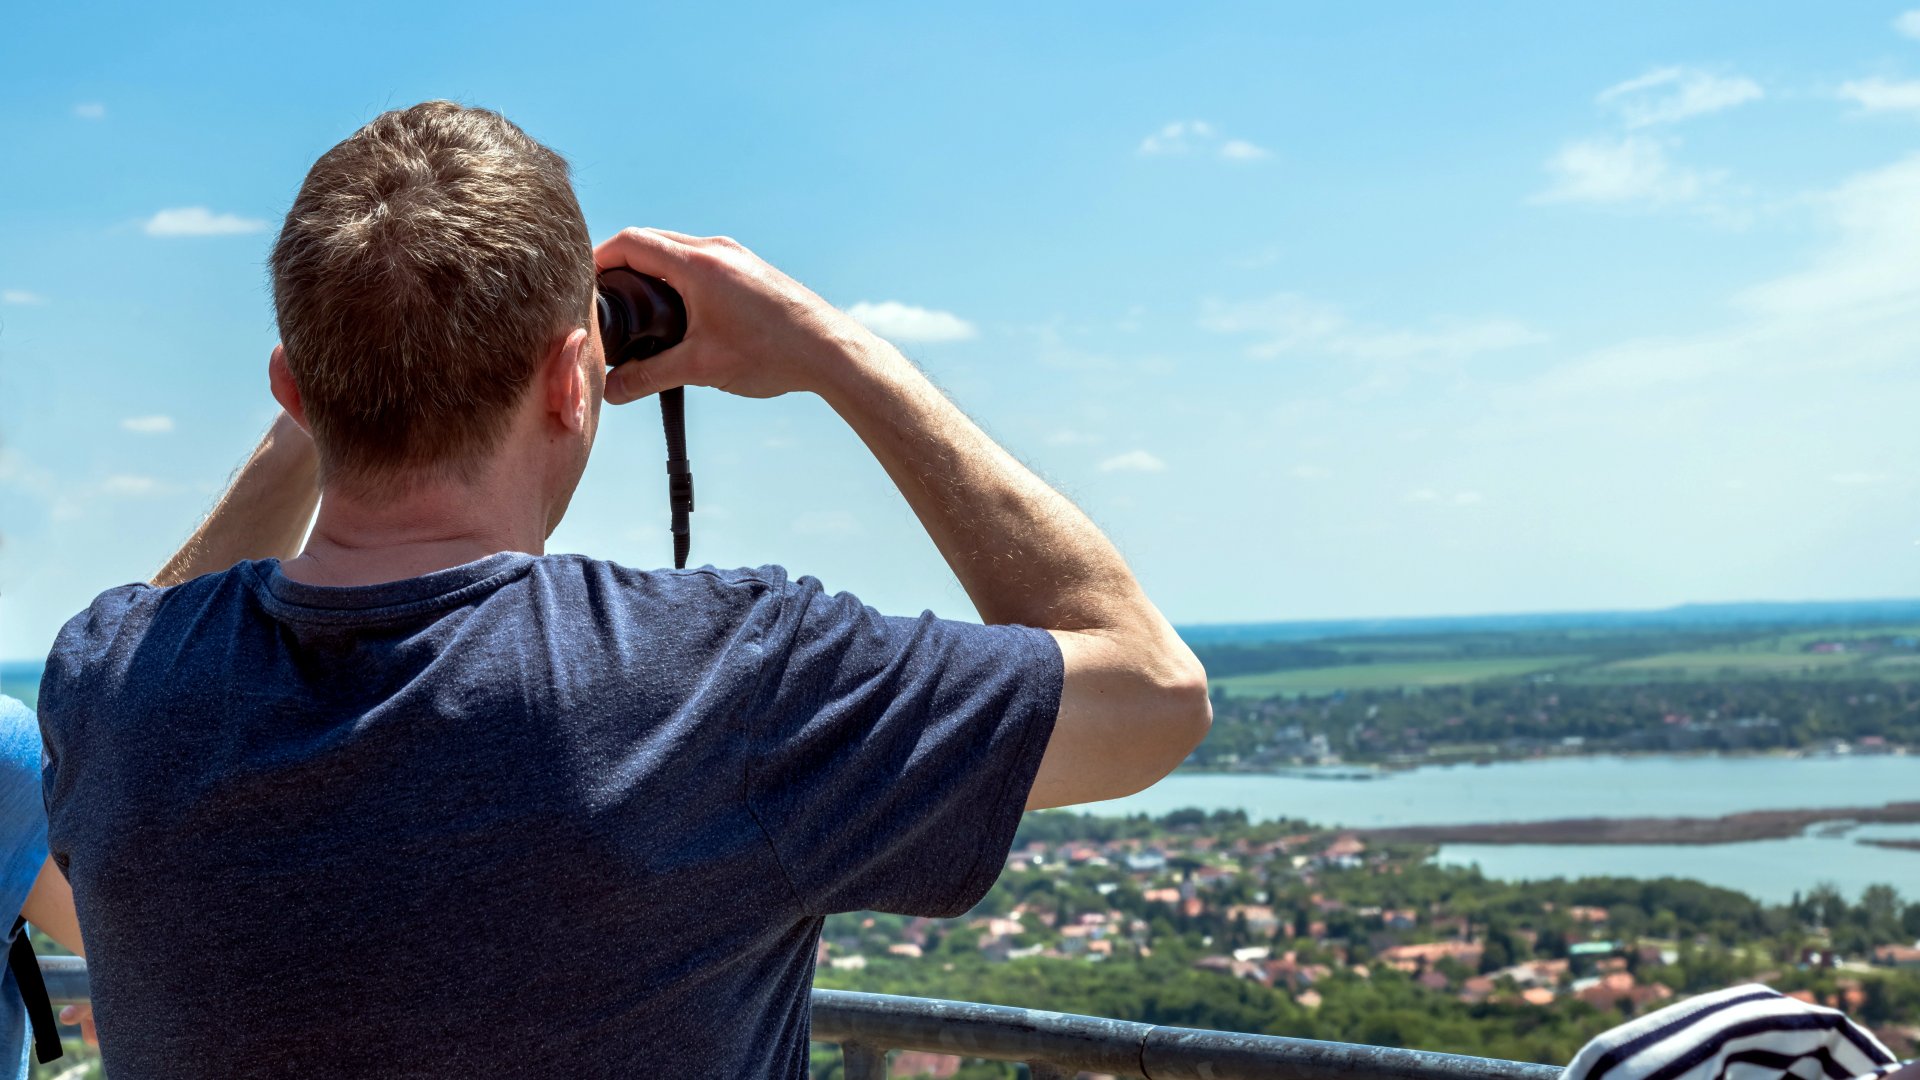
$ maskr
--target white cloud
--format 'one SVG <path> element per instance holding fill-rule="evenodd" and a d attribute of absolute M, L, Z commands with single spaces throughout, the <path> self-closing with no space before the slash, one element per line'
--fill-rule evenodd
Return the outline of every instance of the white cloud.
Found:
<path fill-rule="evenodd" d="M 124 418 L 119 424 L 123 430 L 138 434 L 162 434 L 172 432 L 175 426 L 173 418 L 164 414 Z"/>
<path fill-rule="evenodd" d="M 1539 378 L 1530 387 L 1536 395 L 1581 402 L 1612 393 L 1637 395 L 1710 381 L 1754 385 L 1761 381 L 1808 378 L 1831 380 L 1850 372 L 1900 372 L 1920 353 L 1920 207 L 1920 153 L 1853 178 L 1814 199 L 1834 237 L 1804 270 L 1771 279 L 1735 294 L 1730 305 L 1734 317 L 1717 328 L 1691 336 L 1632 339 L 1590 353 Z"/>
<path fill-rule="evenodd" d="M 266 222 L 229 213 L 215 214 L 205 207 L 192 207 L 163 209 L 144 222 L 143 229 L 147 235 L 157 237 L 205 236 L 254 233 L 266 229 Z"/>
<path fill-rule="evenodd" d="M 1696 69 L 1674 66 L 1654 70 L 1603 90 L 1596 98 L 1597 102 L 1615 111 L 1628 128 L 1671 123 L 1720 111 L 1762 98 L 1765 92 L 1758 83 L 1745 77 L 1718 75 Z"/>
<path fill-rule="evenodd" d="M 1136 149 L 1139 154 L 1149 156 L 1199 154 L 1213 155 L 1229 161 L 1248 162 L 1271 157 L 1271 151 L 1244 139 L 1225 137 L 1214 124 L 1200 120 L 1170 122 L 1145 138 Z"/>
<path fill-rule="evenodd" d="M 864 301 L 858 302 L 847 309 L 850 315 L 881 336 L 896 342 L 936 343 L 972 339 L 977 332 L 973 324 L 949 312 L 915 306 L 889 300 L 877 303 Z"/>
<path fill-rule="evenodd" d="M 106 115 L 106 108 L 103 103 L 91 102 L 75 104 L 72 109 L 73 115 L 81 119 L 94 120 L 104 119 Z"/>
<path fill-rule="evenodd" d="M 1521 323 L 1509 319 L 1442 320 L 1423 330 L 1385 329 L 1356 325 L 1336 306 L 1291 293 L 1281 293 L 1264 299 L 1231 303 L 1210 300 L 1203 308 L 1200 327 L 1215 333 L 1255 337 L 1247 353 L 1257 358 L 1269 358 L 1293 352 L 1308 352 L 1362 361 L 1393 362 L 1461 359 L 1472 355 L 1543 342 L 1546 336 Z"/>
<path fill-rule="evenodd" d="M 1165 462 L 1155 455 L 1145 450 L 1133 450 L 1107 458 L 1099 464 L 1099 468 L 1103 471 L 1165 472 L 1168 467 Z"/>
<path fill-rule="evenodd" d="M 148 476 L 129 474 L 110 475 L 101 483 L 100 490 L 105 494 L 119 496 L 145 496 L 161 493 L 165 488 L 160 481 Z"/>
<path fill-rule="evenodd" d="M 1920 39 L 1920 10 L 1909 10 L 1896 17 L 1892 24 L 1897 33 L 1910 38 Z"/>
<path fill-rule="evenodd" d="M 1578 202 L 1613 204 L 1640 202 L 1656 204 L 1678 203 L 1696 198 L 1719 178 L 1671 164 L 1660 141 L 1641 136 L 1626 136 L 1618 138 L 1600 137 L 1578 140 L 1567 144 L 1545 164 L 1553 183 L 1533 198 L 1537 203 Z"/>
<path fill-rule="evenodd" d="M 1836 92 L 1840 99 L 1853 102 L 1867 112 L 1920 112 L 1920 80 L 1890 80 L 1877 77 L 1846 82 Z"/>
<path fill-rule="evenodd" d="M 1190 152 L 1195 142 L 1215 140 L 1218 136 L 1216 129 L 1207 121 L 1172 121 L 1144 139 L 1138 147 L 1138 153 L 1145 155 L 1182 154 Z"/>
<path fill-rule="evenodd" d="M 13 289 L 0 290 L 0 303 L 11 305 L 30 306 L 44 306 L 48 301 L 44 296 L 30 291 Z"/>

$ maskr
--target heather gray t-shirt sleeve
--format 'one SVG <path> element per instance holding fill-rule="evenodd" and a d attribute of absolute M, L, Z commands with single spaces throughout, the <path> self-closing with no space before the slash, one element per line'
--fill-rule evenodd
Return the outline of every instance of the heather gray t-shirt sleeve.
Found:
<path fill-rule="evenodd" d="M 933 917 L 954 917 L 975 905 L 997 879 L 1057 715 L 1063 676 L 1062 656 L 1050 634 L 1034 628 L 882 616 L 847 594 L 827 595 L 815 579 L 782 583 L 781 609 L 764 647 L 766 662 L 760 696 L 748 719 L 747 799 L 802 905 L 812 915 L 867 909 Z"/>

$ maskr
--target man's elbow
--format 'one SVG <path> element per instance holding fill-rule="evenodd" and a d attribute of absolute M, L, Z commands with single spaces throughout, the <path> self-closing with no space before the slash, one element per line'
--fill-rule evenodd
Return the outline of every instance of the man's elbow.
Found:
<path fill-rule="evenodd" d="M 1123 777 L 1120 790 L 1101 797 L 1112 798 L 1133 794 L 1155 784 L 1181 765 L 1206 736 L 1211 727 L 1212 711 L 1205 671 L 1190 653 L 1155 666 L 1140 702 L 1147 707 L 1135 713 L 1136 723 L 1117 756 L 1129 763 L 1123 772 L 1116 772 L 1116 779 Z"/>
<path fill-rule="evenodd" d="M 1210 730 L 1212 718 L 1212 706 L 1206 672 L 1199 660 L 1183 647 L 1181 651 L 1184 655 L 1176 658 L 1167 676 L 1162 679 L 1160 691 L 1166 716 L 1163 725 L 1173 758 L 1168 766 L 1169 770 L 1183 761 L 1204 739 Z"/>

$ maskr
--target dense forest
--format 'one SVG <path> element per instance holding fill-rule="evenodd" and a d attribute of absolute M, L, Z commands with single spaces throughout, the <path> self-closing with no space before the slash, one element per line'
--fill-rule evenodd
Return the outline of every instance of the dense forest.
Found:
<path fill-rule="evenodd" d="M 1451 686 L 1355 691 L 1319 696 L 1245 698 L 1216 694 L 1214 729 L 1188 763 L 1201 768 L 1249 767 L 1315 760 L 1313 735 L 1324 736 L 1326 749 L 1346 761 L 1418 760 L 1445 755 L 1507 756 L 1544 752 L 1812 749 L 1841 741 L 1891 747 L 1920 745 L 1920 684 L 1870 679 L 1750 679 L 1731 681 L 1673 681 L 1637 684 L 1510 679 Z"/>

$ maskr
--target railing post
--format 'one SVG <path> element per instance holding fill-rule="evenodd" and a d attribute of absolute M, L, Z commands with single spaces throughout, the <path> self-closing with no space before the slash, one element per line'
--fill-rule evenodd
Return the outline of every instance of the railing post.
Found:
<path fill-rule="evenodd" d="M 887 1080 L 887 1049 L 871 1044 L 857 1041 L 846 1041 L 841 1043 L 845 1080 Z"/>

